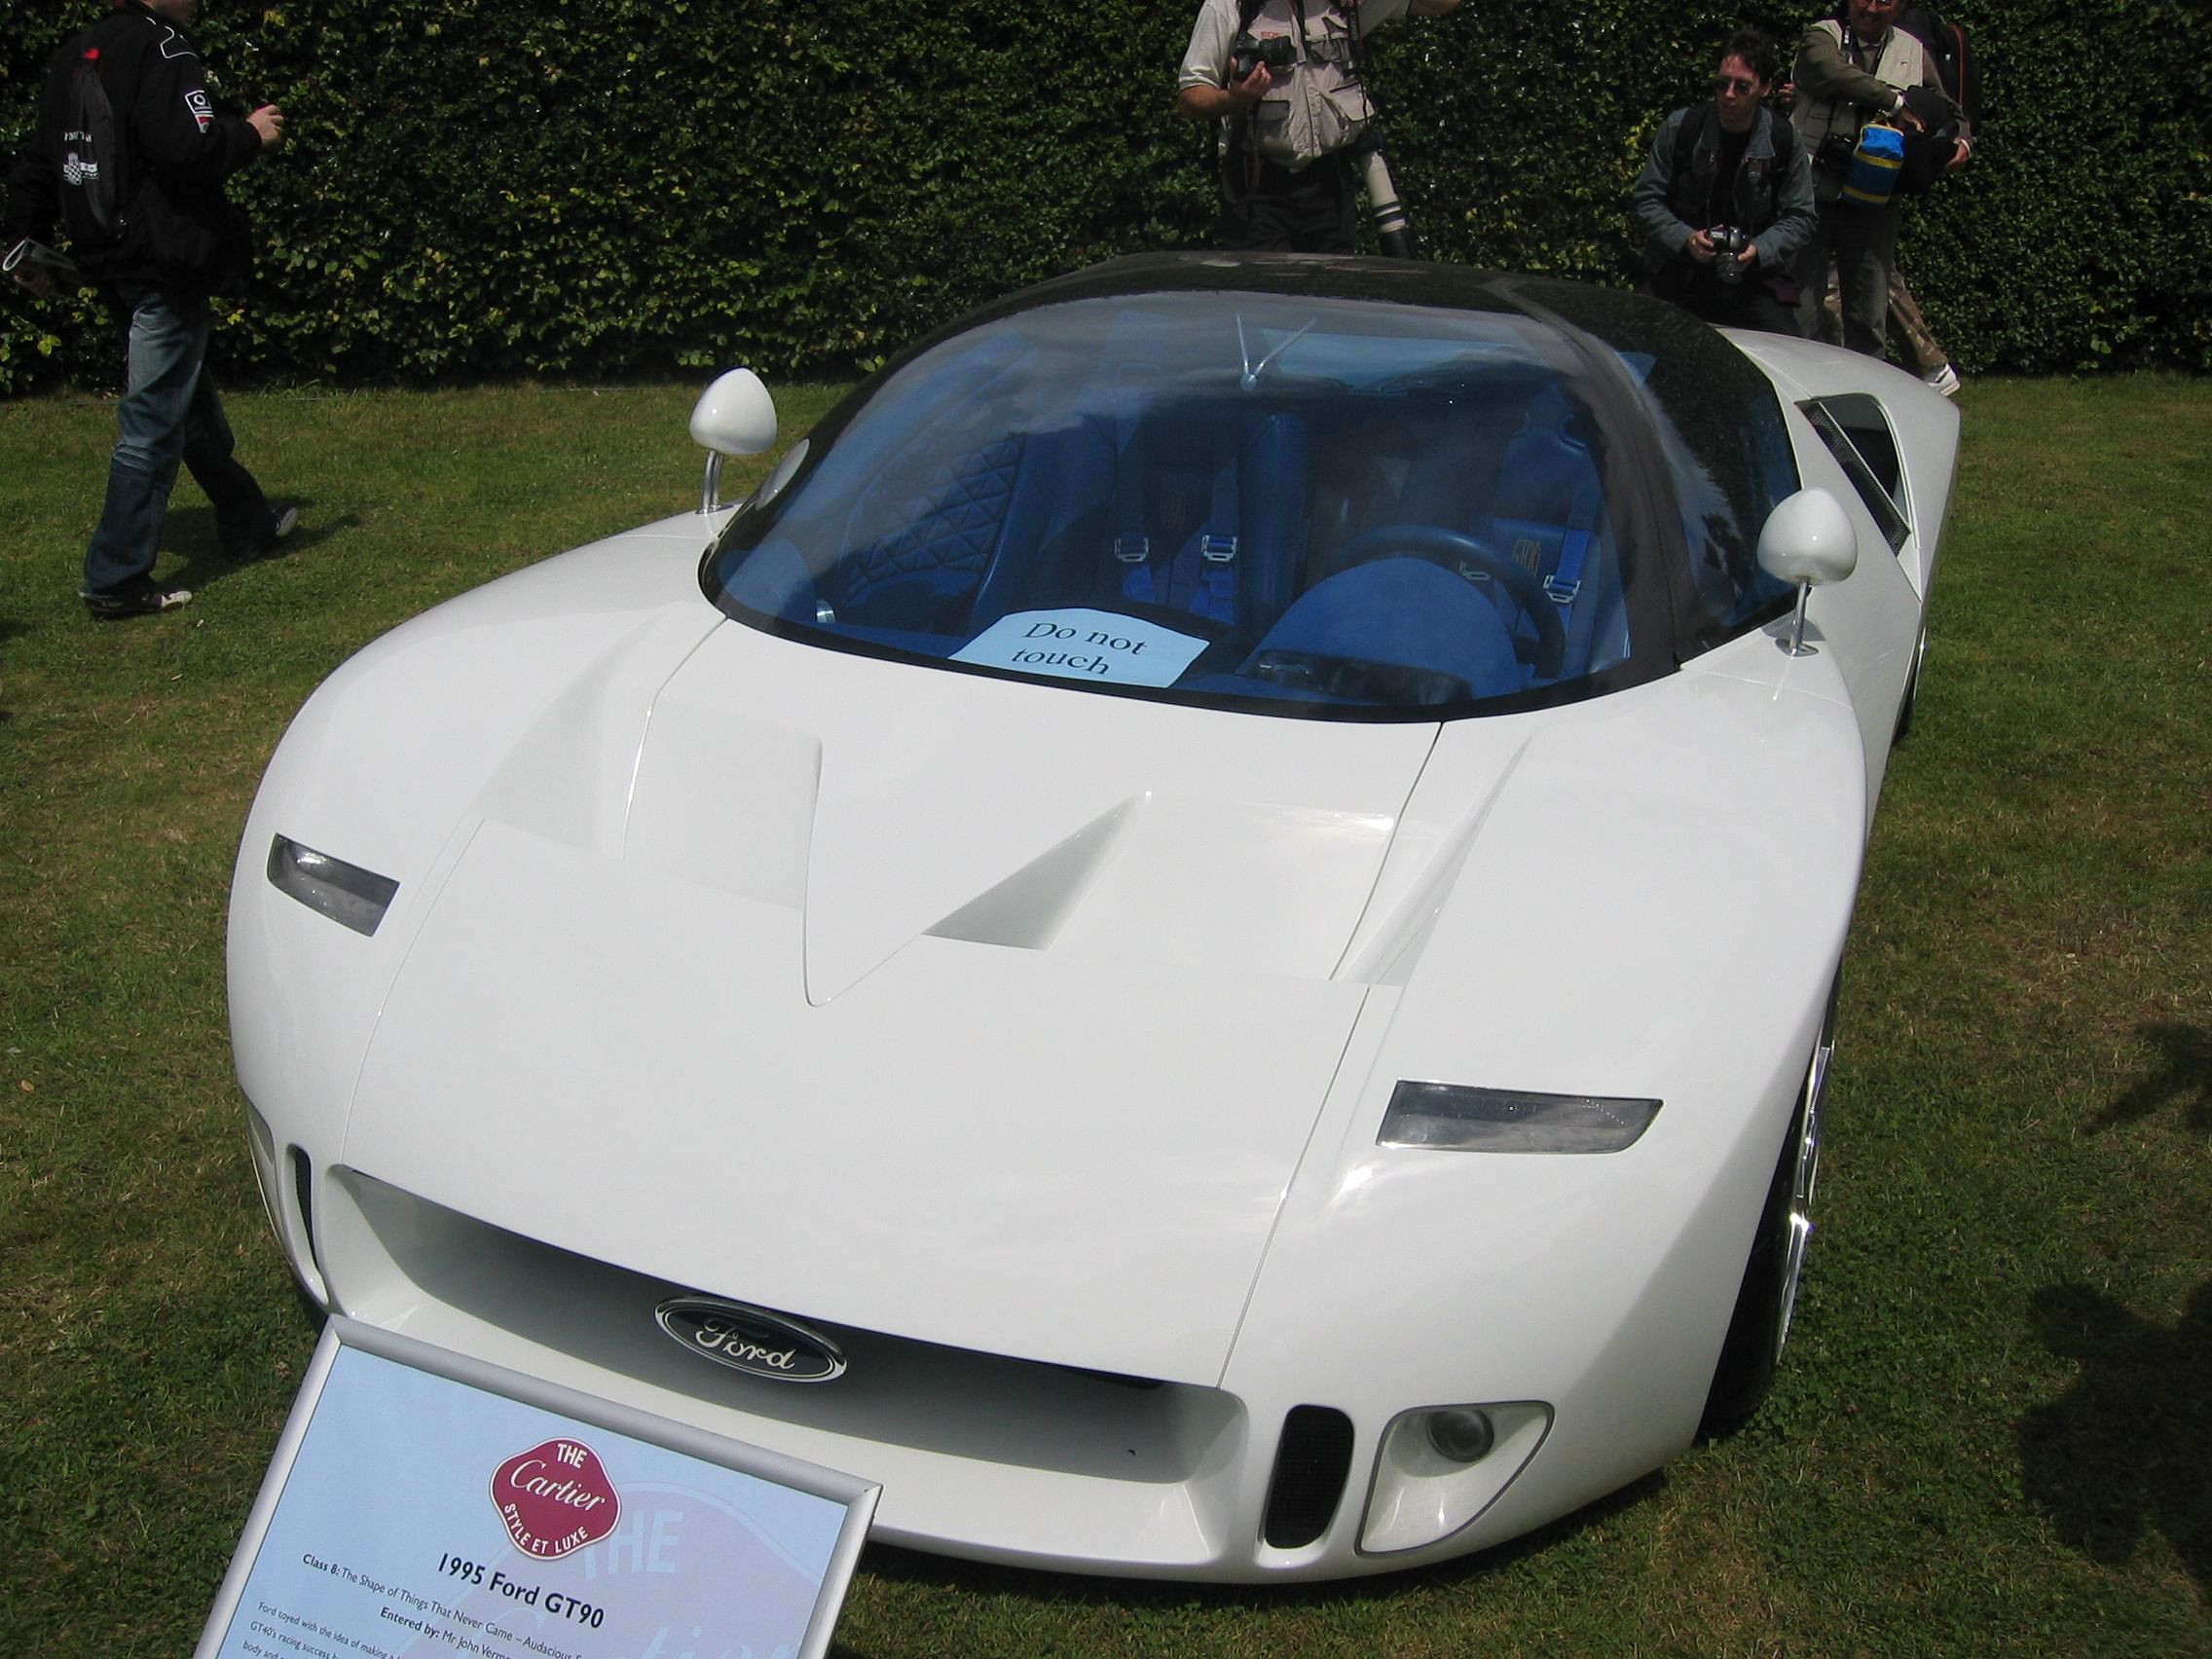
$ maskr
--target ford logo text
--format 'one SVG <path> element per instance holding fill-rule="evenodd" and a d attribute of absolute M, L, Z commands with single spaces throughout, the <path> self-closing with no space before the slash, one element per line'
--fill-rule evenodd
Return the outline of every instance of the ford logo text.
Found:
<path fill-rule="evenodd" d="M 830 1340 L 794 1322 L 756 1308 L 707 1298 L 685 1297 L 662 1302 L 654 1312 L 661 1329 L 689 1351 L 748 1374 L 783 1382 L 823 1382 L 843 1375 L 847 1362 L 839 1348 Z"/>

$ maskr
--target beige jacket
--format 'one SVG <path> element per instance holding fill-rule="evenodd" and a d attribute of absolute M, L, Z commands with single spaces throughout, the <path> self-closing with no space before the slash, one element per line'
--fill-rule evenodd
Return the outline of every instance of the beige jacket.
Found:
<path fill-rule="evenodd" d="M 1940 87 L 1936 67 L 1918 39 L 1893 26 L 1878 43 L 1845 43 L 1843 23 L 1825 18 L 1809 27 L 1800 42 L 1794 67 L 1795 99 L 1790 119 L 1809 155 L 1818 156 L 1823 139 L 1837 131 L 1855 136 L 1867 118 L 1887 113 L 1896 106 L 1903 90 L 1918 86 Z M 1840 183 L 1815 168 L 1816 195 L 1823 202 L 1835 200 Z"/>

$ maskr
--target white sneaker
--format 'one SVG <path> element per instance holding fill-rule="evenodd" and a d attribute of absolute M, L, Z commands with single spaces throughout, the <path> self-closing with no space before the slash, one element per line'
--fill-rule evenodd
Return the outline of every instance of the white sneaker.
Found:
<path fill-rule="evenodd" d="M 141 575 L 128 582 L 120 589 L 105 594 L 80 590 L 80 597 L 93 619 L 106 619 L 160 613 L 188 605 L 193 597 L 190 590 L 169 586 L 156 581 L 149 575 Z"/>
<path fill-rule="evenodd" d="M 1947 362 L 1936 370 L 1923 377 L 1926 384 L 1944 396 L 1955 396 L 1961 388 L 1961 381 L 1953 365 Z"/>

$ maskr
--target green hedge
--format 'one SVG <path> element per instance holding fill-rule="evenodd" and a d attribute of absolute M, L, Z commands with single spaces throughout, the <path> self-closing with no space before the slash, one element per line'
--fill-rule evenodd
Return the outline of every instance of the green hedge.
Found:
<path fill-rule="evenodd" d="M 276 0 L 259 13 L 209 0 L 198 30 L 235 97 L 280 102 L 292 143 L 239 181 L 262 233 L 257 289 L 222 334 L 225 367 L 235 379 L 354 384 L 438 379 L 669 377 L 746 360 L 777 376 L 839 376 L 867 368 L 916 333 L 1011 285 L 1123 251 L 1204 244 L 1212 223 L 1209 138 L 1172 110 L 1174 73 L 1196 5 L 1110 0 L 1059 11 L 980 0 L 900 8 L 857 0 Z M 2212 144 L 2200 91 L 2212 82 L 2212 27 L 2201 0 L 1971 0 L 1956 7 L 1982 54 L 1992 113 L 1974 165 L 1911 212 L 1904 262 L 1932 321 L 1964 368 L 2051 373 L 2114 366 L 2212 364 Z M 1626 282 L 1635 269 L 1621 204 L 1657 120 L 1703 91 L 1717 40 L 1745 20 L 1793 39 L 1806 15 L 1770 6 L 1469 0 L 1458 14 L 1380 34 L 1377 69 L 1400 188 L 1433 257 Z M 88 301 L 35 306 L 11 293 L 0 312 L 0 393 L 114 378 L 113 354 Z M 43 63 L 62 36 L 98 15 L 97 0 L 0 0 L 0 146 L 23 136 Z"/>

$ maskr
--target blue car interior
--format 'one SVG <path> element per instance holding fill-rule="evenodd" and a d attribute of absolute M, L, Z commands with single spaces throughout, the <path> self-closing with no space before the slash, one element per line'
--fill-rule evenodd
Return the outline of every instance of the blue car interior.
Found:
<path fill-rule="evenodd" d="M 880 625 L 919 629 L 941 616 L 958 615 L 996 562 L 1014 520 L 1014 491 L 1021 477 L 1026 436 L 1014 433 L 971 453 L 926 457 L 926 469 L 891 505 L 891 522 L 882 539 L 861 549 L 846 565 L 842 611 L 878 620 Z"/>
<path fill-rule="evenodd" d="M 1306 443 L 1303 418 L 1296 413 L 1247 409 L 1232 404 L 1175 407 L 1120 424 L 1113 474 L 1110 591 L 1105 597 L 1190 613 L 1229 628 L 1279 611 L 1290 573 L 1303 562 L 1305 544 Z"/>
<path fill-rule="evenodd" d="M 1492 490 L 1488 529 L 1491 544 L 1535 577 L 1548 601 L 1559 608 L 1567 633 L 1566 661 L 1588 663 L 1603 620 L 1617 628 L 1621 619 L 1621 599 L 1611 541 L 1601 534 L 1604 511 L 1602 481 L 1578 415 L 1556 386 L 1540 391 L 1530 407 L 1521 429 L 1502 452 Z M 1592 604 L 1580 604 L 1585 585 L 1592 589 Z"/>
<path fill-rule="evenodd" d="M 1526 684 L 1526 673 L 1499 610 L 1475 586 L 1427 559 L 1392 555 L 1358 564 L 1324 579 L 1286 610 L 1262 640 L 1243 671 L 1277 686 L 1334 698 L 1429 704 L 1507 694 Z"/>
<path fill-rule="evenodd" d="M 1505 695 L 1587 675 L 1628 654 L 1626 611 L 1604 499 L 1602 461 L 1558 376 L 1524 357 L 1471 355 L 1456 341 L 1438 365 L 1360 383 L 1325 373 L 1098 362 L 1073 388 L 999 339 L 983 364 L 955 364 L 909 398 L 914 418 L 844 436 L 799 485 L 772 534 L 727 571 L 728 592 L 749 608 L 865 644 L 943 659 L 1006 617 L 1080 608 L 1135 616 L 1202 645 L 1175 688 L 1219 697 L 1428 706 Z"/>

